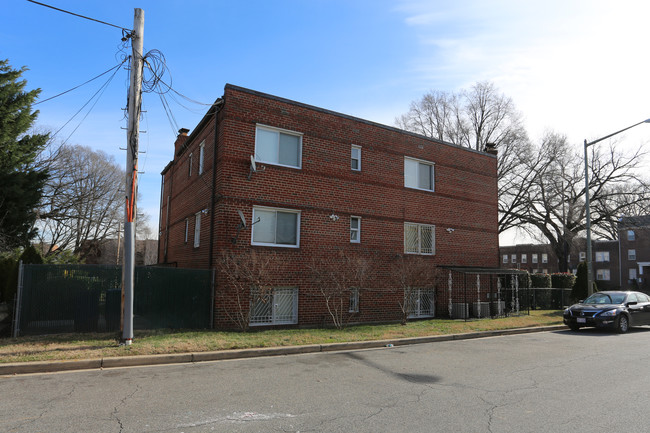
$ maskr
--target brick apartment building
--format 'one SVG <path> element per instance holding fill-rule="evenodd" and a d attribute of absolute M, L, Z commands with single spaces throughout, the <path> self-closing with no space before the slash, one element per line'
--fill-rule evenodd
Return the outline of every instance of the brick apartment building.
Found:
<path fill-rule="evenodd" d="M 478 152 L 365 120 L 227 84 L 223 94 L 191 133 L 186 128 L 178 132 L 173 159 L 162 172 L 161 203 L 158 259 L 160 264 L 216 269 L 215 325 L 230 326 L 225 312 L 237 307 L 224 294 L 233 293 L 225 275 L 218 271 L 223 252 L 275 254 L 285 267 L 275 275 L 270 302 L 266 306 L 252 300 L 250 325 L 315 325 L 325 322 L 328 314 L 323 297 L 314 296 L 314 284 L 309 271 L 313 263 L 328 262 L 336 252 L 373 258 L 372 288 L 349 300 L 354 322 L 393 321 L 405 295 L 380 289 L 390 281 L 390 262 L 396 257 L 423 260 L 433 268 L 444 265 L 451 266 L 498 267 L 497 194 L 497 160 L 494 153 Z M 419 317 L 431 317 L 447 306 L 436 305 L 432 295 L 429 303 L 415 314 Z"/>
<path fill-rule="evenodd" d="M 618 224 L 618 240 L 594 240 L 592 247 L 592 265 L 594 273 L 594 279 L 601 290 L 610 289 L 624 289 L 650 291 L 650 243 L 650 216 L 639 217 L 620 217 Z M 500 247 L 500 259 L 502 268 L 519 269 L 526 270 L 531 273 L 554 273 L 559 272 L 558 258 L 549 244 L 521 244 Z M 569 264 L 568 268 L 575 273 L 579 263 L 586 261 L 586 238 L 577 238 L 570 247 Z"/>

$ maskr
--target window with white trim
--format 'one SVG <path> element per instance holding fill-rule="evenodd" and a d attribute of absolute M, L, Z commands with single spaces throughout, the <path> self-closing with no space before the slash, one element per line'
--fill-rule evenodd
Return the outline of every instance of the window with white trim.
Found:
<path fill-rule="evenodd" d="M 610 256 L 608 251 L 596 251 L 595 254 L 595 261 L 598 262 L 609 262 L 610 260 Z"/>
<path fill-rule="evenodd" d="M 580 251 L 579 254 L 579 260 L 580 262 L 584 262 L 586 259 L 586 252 L 582 251 Z"/>
<path fill-rule="evenodd" d="M 351 288 L 350 291 L 350 296 L 349 313 L 358 313 L 359 311 L 359 289 L 357 288 Z"/>
<path fill-rule="evenodd" d="M 546 253 L 542 253 L 542 263 L 548 263 L 548 254 Z"/>
<path fill-rule="evenodd" d="M 517 262 L 517 254 L 512 254 L 511 257 L 511 263 L 516 264 Z"/>
<path fill-rule="evenodd" d="M 187 218 L 185 218 L 185 222 L 184 237 L 184 243 L 187 244 L 189 239 L 189 219 Z"/>
<path fill-rule="evenodd" d="M 627 240 L 630 241 L 634 241 L 635 239 L 635 232 L 632 230 L 628 230 L 627 233 Z"/>
<path fill-rule="evenodd" d="M 253 245 L 260 245 L 284 247 L 291 247 L 295 248 L 299 247 L 300 223 L 300 211 L 293 210 L 262 207 L 253 207 L 252 244 Z"/>
<path fill-rule="evenodd" d="M 255 150 L 255 159 L 260 162 L 296 168 L 301 168 L 302 144 L 302 134 L 277 128 L 258 125 L 256 129 Z"/>
<path fill-rule="evenodd" d="M 192 245 L 196 248 L 200 246 L 200 234 L 201 216 L 202 212 L 197 212 L 195 215 L 194 239 L 194 244 Z"/>
<path fill-rule="evenodd" d="M 527 254 L 522 254 L 521 257 L 521 263 L 523 264 L 527 264 Z"/>
<path fill-rule="evenodd" d="M 203 141 L 199 146 L 199 160 L 198 175 L 201 175 L 204 171 L 205 148 L 205 141 Z"/>
<path fill-rule="evenodd" d="M 413 318 L 434 317 L 435 313 L 434 294 L 433 290 L 429 289 L 412 289 L 405 292 L 405 300 L 409 314 L 409 318 Z"/>
<path fill-rule="evenodd" d="M 298 289 L 291 287 L 282 287 L 284 288 L 261 289 L 254 288 L 251 290 L 250 315 L 249 322 L 251 326 L 271 325 L 294 324 L 298 323 Z"/>
<path fill-rule="evenodd" d="M 532 262 L 533 264 L 537 264 L 538 262 L 538 254 L 532 254 Z"/>
<path fill-rule="evenodd" d="M 350 242 L 353 243 L 360 243 L 360 230 L 361 218 L 359 217 L 354 216 L 350 217 Z"/>
<path fill-rule="evenodd" d="M 433 225 L 410 223 L 404 223 L 404 233 L 405 253 L 410 254 L 431 255 L 435 254 L 435 226 Z"/>
<path fill-rule="evenodd" d="M 351 148 L 351 169 L 354 171 L 361 171 L 361 146 L 356 145 L 352 145 Z"/>
<path fill-rule="evenodd" d="M 634 249 L 629 249 L 628 252 L 628 260 L 634 261 L 635 259 L 636 261 L 636 250 Z"/>
<path fill-rule="evenodd" d="M 507 264 L 508 262 L 508 254 L 503 254 L 503 256 L 502 260 L 504 264 Z"/>
<path fill-rule="evenodd" d="M 608 269 L 597 269 L 596 274 L 596 279 L 598 280 L 609 281 L 610 279 L 610 270 Z"/>
<path fill-rule="evenodd" d="M 430 191 L 434 191 L 434 163 L 407 157 L 404 157 L 404 169 L 405 187 Z"/>
<path fill-rule="evenodd" d="M 193 156 L 193 155 L 191 152 L 188 157 L 188 177 L 191 177 L 192 175 Z"/>
<path fill-rule="evenodd" d="M 635 268 L 629 268 L 628 273 L 628 279 L 631 280 L 636 280 L 637 276 L 637 269 Z"/>

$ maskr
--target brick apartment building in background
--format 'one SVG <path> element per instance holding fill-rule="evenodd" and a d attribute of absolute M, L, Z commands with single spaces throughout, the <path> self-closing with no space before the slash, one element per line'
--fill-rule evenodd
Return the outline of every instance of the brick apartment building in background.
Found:
<path fill-rule="evenodd" d="M 272 252 L 287 267 L 275 276 L 269 305 L 251 305 L 250 325 L 317 325 L 327 321 L 328 312 L 323 298 L 316 296 L 309 268 L 339 253 L 373 258 L 373 287 L 349 302 L 354 322 L 393 321 L 405 295 L 384 290 L 382 281 L 389 281 L 390 263 L 398 256 L 426 261 L 432 267 L 447 265 L 498 268 L 497 191 L 497 156 L 445 143 L 402 130 L 236 86 L 226 84 L 224 92 L 192 132 L 182 128 L 175 143 L 173 160 L 162 171 L 158 263 L 183 267 L 219 269 L 218 263 L 225 251 L 244 254 L 252 249 L 261 255 Z M 216 326 L 230 326 L 224 312 L 236 304 L 227 300 L 231 289 L 223 273 L 216 271 L 214 317 Z M 447 308 L 431 299 L 431 305 L 416 312 L 417 317 L 432 317 Z"/>
<path fill-rule="evenodd" d="M 650 216 L 620 217 L 618 224 L 618 240 L 600 240 L 592 241 L 592 263 L 594 278 L 601 290 L 611 289 L 636 290 L 650 292 Z M 520 244 L 512 246 L 500 246 L 500 261 L 503 268 L 527 270 L 531 273 L 545 273 L 549 274 L 559 272 L 558 258 L 549 244 Z M 586 238 L 576 238 L 570 247 L 569 264 L 568 269 L 575 274 L 579 263 L 586 261 Z"/>

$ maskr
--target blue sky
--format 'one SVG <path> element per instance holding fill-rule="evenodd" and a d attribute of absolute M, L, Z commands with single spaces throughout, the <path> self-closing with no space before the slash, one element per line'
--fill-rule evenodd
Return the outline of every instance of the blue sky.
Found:
<path fill-rule="evenodd" d="M 591 1 L 549 0 L 545 1 L 485 0 L 428 1 L 420 0 L 322 0 L 232 1 L 123 0 L 101 1 L 43 0 L 44 3 L 126 28 L 132 28 L 134 7 L 145 11 L 144 51 L 157 49 L 164 53 L 174 89 L 194 100 L 209 104 L 222 95 L 224 84 L 230 83 L 386 124 L 408 110 L 409 103 L 429 90 L 458 91 L 480 81 L 491 81 L 514 102 L 523 115 L 531 138 L 537 139 L 546 128 L 565 133 L 576 146 L 650 117 L 649 55 L 648 51 L 650 3 L 639 1 Z M 115 66 L 130 48 L 120 51 L 121 30 L 59 12 L 22 0 L 5 1 L 0 19 L 0 58 L 8 58 L 13 67 L 27 66 L 28 88 L 41 88 L 44 99 L 71 88 Z M 110 153 L 124 166 L 125 126 L 122 109 L 126 103 L 128 72 L 120 70 L 86 118 L 87 108 L 67 125 L 56 137 Z M 176 129 L 171 126 L 157 94 L 144 94 L 144 108 L 147 112 L 141 124 L 140 149 L 148 152 L 141 156 L 140 205 L 150 216 L 150 226 L 157 231 L 160 172 L 171 158 Z M 36 106 L 40 111 L 38 126 L 55 131 L 65 124 L 106 81 L 107 75 L 71 93 Z M 193 129 L 208 108 L 184 102 L 190 111 L 169 99 L 177 126 Z M 650 127 L 641 125 L 619 140 L 619 146 L 633 148 L 648 142 Z M 502 237 L 502 245 L 521 240 L 512 233 Z"/>

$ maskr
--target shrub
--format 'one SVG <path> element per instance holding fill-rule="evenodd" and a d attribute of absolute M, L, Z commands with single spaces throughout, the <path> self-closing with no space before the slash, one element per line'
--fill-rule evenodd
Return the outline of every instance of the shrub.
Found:
<path fill-rule="evenodd" d="M 577 274 L 572 288 L 571 297 L 574 300 L 578 300 L 585 299 L 588 293 L 587 288 L 588 283 L 587 272 L 587 266 L 586 262 L 581 262 L 578 266 L 577 270 Z"/>
<path fill-rule="evenodd" d="M 576 278 L 573 274 L 567 273 L 556 273 L 551 275 L 551 287 L 563 289 L 567 288 L 569 289 L 573 287 Z"/>
<path fill-rule="evenodd" d="M 550 288 L 551 286 L 551 276 L 547 274 L 532 274 L 531 277 L 532 287 L 535 288 Z"/>

